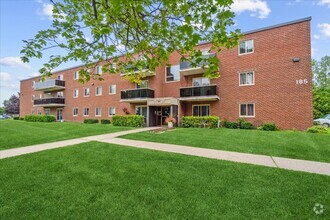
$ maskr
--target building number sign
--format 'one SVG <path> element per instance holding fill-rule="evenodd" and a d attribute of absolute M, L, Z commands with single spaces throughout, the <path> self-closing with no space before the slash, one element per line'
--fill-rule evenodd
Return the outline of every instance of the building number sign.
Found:
<path fill-rule="evenodd" d="M 297 81 L 296 79 L 296 84 L 299 85 L 308 84 L 308 79 L 298 79 Z"/>

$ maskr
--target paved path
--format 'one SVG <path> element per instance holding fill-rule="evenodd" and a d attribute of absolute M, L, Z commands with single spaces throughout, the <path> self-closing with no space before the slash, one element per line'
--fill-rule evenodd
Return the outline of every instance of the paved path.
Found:
<path fill-rule="evenodd" d="M 230 161 L 264 166 L 312 173 L 328 175 L 330 176 L 330 163 L 301 160 L 268 156 L 225 151 L 210 149 L 185 146 L 142 141 L 122 139 L 117 137 L 127 134 L 157 129 L 159 128 L 150 127 L 148 128 L 143 128 L 132 130 L 100 135 L 92 136 L 57 142 L 37 145 L 0 151 L 0 159 L 10 157 L 36 152 L 44 150 L 58 148 L 91 141 L 96 141 L 134 147 L 155 150 L 196 156 Z"/>

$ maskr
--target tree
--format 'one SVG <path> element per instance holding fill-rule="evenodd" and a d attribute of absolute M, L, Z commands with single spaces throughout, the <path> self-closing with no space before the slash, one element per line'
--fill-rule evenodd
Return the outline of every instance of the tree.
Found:
<path fill-rule="evenodd" d="M 4 107 L 0 107 L 0 115 L 3 115 L 4 113 Z"/>
<path fill-rule="evenodd" d="M 319 118 L 326 114 L 330 114 L 330 56 L 325 56 L 319 62 L 315 60 L 314 59 L 312 64 L 313 74 L 313 106 L 314 118 Z"/>
<path fill-rule="evenodd" d="M 233 25 L 234 13 L 230 11 L 230 6 L 234 0 L 134 0 L 51 0 L 53 7 L 53 20 L 51 28 L 40 31 L 35 35 L 34 39 L 24 40 L 25 45 L 21 51 L 23 62 L 29 62 L 31 58 L 41 58 L 44 51 L 59 48 L 65 51 L 65 55 L 53 55 L 49 57 L 49 61 L 39 70 L 43 77 L 51 75 L 51 71 L 62 63 L 72 60 L 81 62 L 86 65 L 79 72 L 81 82 L 88 81 L 92 77 L 102 80 L 101 76 L 90 73 L 89 69 L 94 69 L 100 61 L 108 60 L 107 64 L 102 67 L 103 72 L 113 73 L 121 71 L 128 73 L 148 67 L 152 71 L 158 66 L 167 63 L 170 54 L 175 51 L 179 53 L 182 59 L 187 59 L 195 66 L 203 61 L 209 63 L 204 75 L 210 78 L 219 77 L 219 61 L 214 57 L 202 56 L 202 51 L 195 47 L 199 42 L 209 42 L 213 44 L 209 51 L 221 52 L 224 48 L 231 48 L 237 46 L 240 35 L 240 30 L 228 31 L 228 27 Z M 126 74 L 135 76 L 131 81 L 139 81 L 143 75 L 141 70 L 139 74 Z M 116 69 L 112 68 L 114 63 L 116 63 Z"/>
<path fill-rule="evenodd" d="M 20 103 L 19 94 L 18 92 L 18 95 L 13 94 L 9 99 L 10 100 L 4 100 L 3 105 L 4 105 L 4 109 L 6 114 L 19 114 Z"/>

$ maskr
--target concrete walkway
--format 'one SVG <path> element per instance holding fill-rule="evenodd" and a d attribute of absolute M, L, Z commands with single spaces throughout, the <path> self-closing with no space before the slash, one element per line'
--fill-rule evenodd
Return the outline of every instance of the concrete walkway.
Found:
<path fill-rule="evenodd" d="M 117 137 L 128 134 L 157 129 L 159 128 L 151 127 L 147 128 L 143 128 L 132 130 L 100 135 L 92 136 L 57 142 L 12 149 L 0 151 L 0 159 L 36 152 L 49 149 L 68 146 L 91 141 L 96 141 L 133 147 L 155 150 L 167 152 L 183 154 L 215 159 L 251 164 L 277 168 L 313 173 L 326 175 L 330 175 L 330 163 L 319 162 L 293 159 L 276 157 L 261 155 L 242 153 L 210 149 L 168 144 L 141 141 L 118 138 Z"/>

